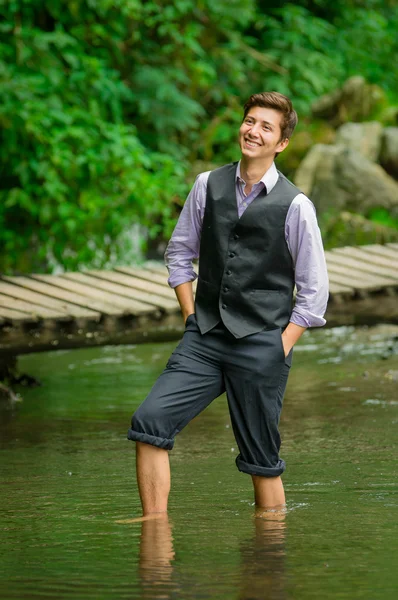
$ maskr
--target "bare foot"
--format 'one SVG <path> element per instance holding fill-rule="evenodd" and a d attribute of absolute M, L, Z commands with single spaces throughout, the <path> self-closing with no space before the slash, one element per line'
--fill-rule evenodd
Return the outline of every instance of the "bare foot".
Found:
<path fill-rule="evenodd" d="M 163 519 L 167 518 L 167 512 L 163 511 L 164 512 L 153 513 L 143 516 L 130 519 L 118 520 L 114 521 L 115 523 L 122 524 L 126 524 L 137 523 L 152 520 L 156 520 Z"/>
<path fill-rule="evenodd" d="M 278 520 L 283 519 L 287 511 L 286 503 L 272 507 L 256 507 L 255 510 L 254 518 L 259 519 Z"/>

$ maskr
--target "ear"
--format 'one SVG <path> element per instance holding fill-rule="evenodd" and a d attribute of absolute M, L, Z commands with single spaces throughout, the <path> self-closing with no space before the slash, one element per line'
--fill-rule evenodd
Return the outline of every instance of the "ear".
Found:
<path fill-rule="evenodd" d="M 288 139 L 290 138 L 285 138 L 284 140 L 280 141 L 278 145 L 275 150 L 278 154 L 282 152 L 288 145 L 290 140 Z"/>

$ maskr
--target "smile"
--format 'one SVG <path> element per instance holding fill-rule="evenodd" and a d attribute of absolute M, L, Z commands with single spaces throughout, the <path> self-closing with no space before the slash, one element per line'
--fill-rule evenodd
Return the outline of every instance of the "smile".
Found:
<path fill-rule="evenodd" d="M 248 147 L 254 148 L 259 146 L 261 144 L 259 144 L 255 142 L 250 141 L 246 139 L 245 138 L 245 142 Z"/>

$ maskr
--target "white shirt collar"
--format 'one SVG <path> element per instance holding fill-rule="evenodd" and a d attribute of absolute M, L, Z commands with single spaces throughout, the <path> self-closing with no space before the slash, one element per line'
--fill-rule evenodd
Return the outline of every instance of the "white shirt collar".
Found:
<path fill-rule="evenodd" d="M 261 182 L 265 185 L 268 194 L 269 194 L 277 182 L 279 176 L 274 161 L 271 166 L 259 181 L 256 185 Z M 240 171 L 240 167 L 241 161 L 239 161 L 237 167 L 236 174 L 236 178 L 243 181 L 241 177 Z"/>

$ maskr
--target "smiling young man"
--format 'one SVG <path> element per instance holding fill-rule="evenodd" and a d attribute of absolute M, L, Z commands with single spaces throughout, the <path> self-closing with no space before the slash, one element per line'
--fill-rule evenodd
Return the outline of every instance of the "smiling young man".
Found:
<path fill-rule="evenodd" d="M 137 478 L 144 516 L 166 511 L 170 486 L 169 450 L 173 448 L 175 435 L 214 399 L 226 391 L 232 424 L 239 451 L 236 461 L 238 469 L 252 476 L 256 506 L 275 509 L 285 505 L 285 497 L 281 477 L 286 463 L 279 457 L 280 439 L 278 428 L 284 393 L 291 364 L 293 347 L 308 326 L 323 326 L 328 294 L 328 279 L 321 238 L 313 204 L 275 168 L 274 158 L 286 148 L 298 119 L 289 98 L 274 91 L 252 95 L 245 105 L 243 121 L 239 131 L 240 161 L 198 176 L 184 206 L 165 255 L 170 285 L 175 289 L 185 324 L 184 336 L 146 399 L 134 414 L 128 438 L 137 442 Z M 197 278 L 191 261 L 199 257 L 199 274 L 195 301 L 191 283 Z M 296 285 L 296 298 L 293 306 L 293 290 Z"/>

